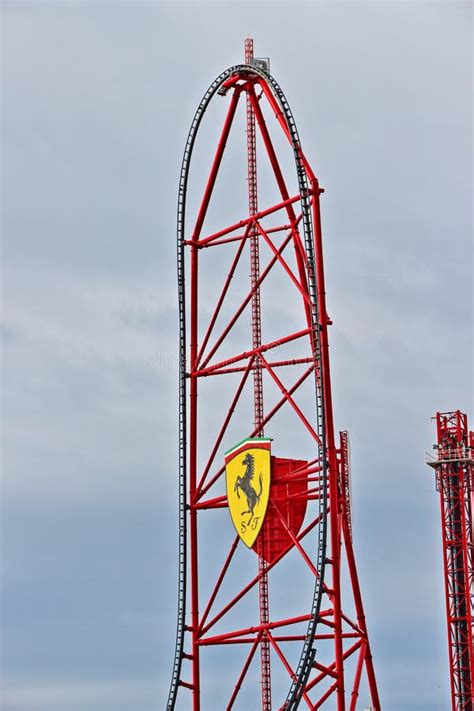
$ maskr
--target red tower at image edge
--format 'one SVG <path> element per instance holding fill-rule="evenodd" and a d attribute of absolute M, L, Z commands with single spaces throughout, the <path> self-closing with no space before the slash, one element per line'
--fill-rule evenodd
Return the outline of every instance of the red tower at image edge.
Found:
<path fill-rule="evenodd" d="M 449 658 L 452 711 L 472 711 L 474 704 L 473 603 L 474 597 L 473 540 L 474 472 L 474 432 L 469 431 L 467 416 L 458 410 L 453 412 L 437 413 L 435 417 L 437 432 L 437 443 L 433 446 L 437 453 L 436 460 L 426 462 L 435 469 L 437 490 L 440 496 L 442 543 Z"/>

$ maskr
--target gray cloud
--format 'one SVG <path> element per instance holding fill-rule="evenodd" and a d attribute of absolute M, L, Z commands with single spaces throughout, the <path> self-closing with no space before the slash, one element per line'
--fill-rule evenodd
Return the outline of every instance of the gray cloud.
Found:
<path fill-rule="evenodd" d="M 3 3 L 2 183 L 3 211 L 3 485 L 3 705 L 6 711 L 134 709 L 144 711 L 163 707 L 174 644 L 176 525 L 176 386 L 175 203 L 181 154 L 192 114 L 207 85 L 222 69 L 240 59 L 243 37 L 253 34 L 257 53 L 271 55 L 272 71 L 291 101 L 305 149 L 324 185 L 323 216 L 329 309 L 332 318 L 331 349 L 336 422 L 351 431 L 356 548 L 384 711 L 430 711 L 447 707 L 448 692 L 437 502 L 432 475 L 423 462 L 434 435 L 429 418 L 438 409 L 462 408 L 472 414 L 472 144 L 471 3 L 314 3 L 252 3 L 252 13 L 243 3 L 11 3 Z M 238 151 L 236 142 L 223 169 L 222 204 L 217 204 L 209 223 L 221 221 Z M 196 179 L 209 158 L 205 144 L 196 157 Z M 292 309 L 280 303 L 271 319 L 289 320 Z M 229 683 L 223 674 L 215 685 Z"/>

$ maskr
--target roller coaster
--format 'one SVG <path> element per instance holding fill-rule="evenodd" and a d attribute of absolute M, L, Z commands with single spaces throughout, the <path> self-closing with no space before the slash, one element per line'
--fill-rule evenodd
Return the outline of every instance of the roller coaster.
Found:
<path fill-rule="evenodd" d="M 282 90 L 270 73 L 269 60 L 254 58 L 252 39 L 245 42 L 245 62 L 226 69 L 213 81 L 197 108 L 186 142 L 179 183 L 177 238 L 179 313 L 179 575 L 176 647 L 167 709 L 215 710 L 243 708 L 249 710 L 338 709 L 381 708 L 352 543 L 348 435 L 343 431 L 336 440 L 331 393 L 328 329 L 331 323 L 326 307 L 320 205 L 322 190 L 303 150 L 290 106 Z M 214 156 L 208 156 L 209 136 L 220 125 Z M 199 154 L 197 140 L 202 131 L 206 141 Z"/>

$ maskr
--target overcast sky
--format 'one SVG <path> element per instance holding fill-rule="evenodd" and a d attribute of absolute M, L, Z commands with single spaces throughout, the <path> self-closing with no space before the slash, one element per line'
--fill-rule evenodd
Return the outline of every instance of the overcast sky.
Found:
<path fill-rule="evenodd" d="M 241 60 L 244 38 L 253 35 L 257 55 L 271 56 L 273 74 L 289 98 L 305 150 L 326 191 L 322 201 L 325 250 L 336 424 L 351 431 L 355 545 L 384 711 L 431 711 L 448 709 L 448 680 L 438 503 L 432 473 L 423 462 L 435 436 L 430 417 L 438 410 L 460 409 L 472 415 L 472 5 L 468 2 L 380 2 L 193 2 L 2 2 L 2 232 L 3 240 L 2 399 L 2 707 L 3 711 L 154 711 L 163 708 L 170 678 L 175 632 L 177 469 L 177 305 L 175 275 L 175 206 L 182 151 L 192 115 L 207 86 L 220 71 Z"/>

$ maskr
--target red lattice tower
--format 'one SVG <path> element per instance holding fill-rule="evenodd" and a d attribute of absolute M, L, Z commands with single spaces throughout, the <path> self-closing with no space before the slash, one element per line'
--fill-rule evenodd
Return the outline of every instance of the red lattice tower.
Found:
<path fill-rule="evenodd" d="M 177 643 L 167 710 L 202 711 L 236 708 L 293 711 L 299 707 L 318 709 L 324 706 L 342 711 L 370 706 L 381 711 L 352 543 L 348 441 L 345 432 L 335 441 L 330 379 L 328 327 L 331 323 L 326 308 L 320 208 L 321 187 L 301 147 L 295 122 L 284 93 L 269 72 L 269 60 L 254 58 L 252 40 L 245 41 L 245 63 L 231 67 L 214 80 L 198 106 L 185 147 L 178 199 L 178 271 L 180 326 L 179 439 L 179 573 Z M 271 479 L 266 510 L 253 546 L 243 542 L 231 513 L 226 478 L 226 453 L 240 450 L 249 440 L 271 449 Z M 225 110 L 214 153 L 202 187 L 193 188 L 190 165 L 201 124 L 219 98 Z M 243 135 L 242 120 L 246 131 L 246 146 L 238 149 L 232 139 Z M 223 169 L 225 154 L 244 162 Z M 238 195 L 245 172 L 248 183 L 244 201 Z"/>
<path fill-rule="evenodd" d="M 250 261 L 251 270 L 250 275 L 252 294 L 252 346 L 255 351 L 261 347 L 261 317 L 260 290 L 256 287 L 260 274 L 259 245 L 259 235 L 256 226 L 252 225 L 250 229 Z M 255 116 L 251 98 L 247 93 L 246 98 L 246 104 L 248 171 L 248 194 L 249 214 L 254 215 L 258 213 L 256 139 Z M 262 554 L 265 543 L 263 535 L 259 539 L 258 559 L 259 565 L 259 592 L 260 624 L 264 626 L 269 624 L 269 608 L 268 577 L 266 571 L 267 563 Z M 271 693 L 270 643 L 266 637 L 262 639 L 260 648 L 261 664 L 262 711 L 271 711 L 272 702 Z M 261 363 L 253 370 L 254 388 L 254 428 L 258 437 L 263 437 L 264 433 L 263 426 L 263 384 Z M 250 66 L 254 58 L 253 38 L 246 38 L 245 43 L 245 64 Z"/>
<path fill-rule="evenodd" d="M 474 588 L 473 547 L 473 515 L 474 433 L 468 430 L 467 416 L 459 411 L 439 414 L 435 416 L 437 428 L 437 460 L 427 462 L 436 470 L 436 488 L 440 495 L 442 539 L 449 655 L 452 711 L 470 711 L 474 708 L 473 599 Z"/>

